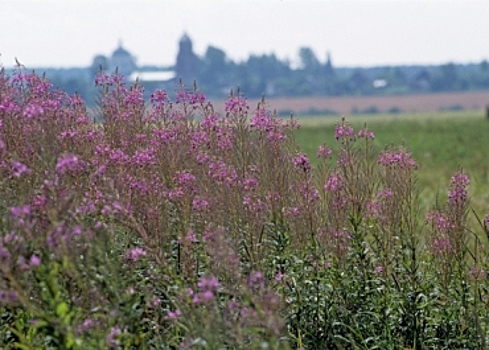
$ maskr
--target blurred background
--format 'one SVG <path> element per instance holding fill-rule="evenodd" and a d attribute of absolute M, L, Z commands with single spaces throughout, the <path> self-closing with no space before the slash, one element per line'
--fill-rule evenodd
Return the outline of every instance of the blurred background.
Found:
<path fill-rule="evenodd" d="M 139 79 L 145 87 L 147 94 L 158 88 L 174 91 L 180 79 L 190 88 L 196 80 L 198 88 L 217 101 L 222 101 L 237 85 L 251 100 L 266 95 L 280 114 L 321 115 L 364 114 L 484 109 L 489 102 L 489 40 L 489 1 L 449 0 L 404 1 L 400 0 L 325 1 L 297 0 L 208 0 L 201 2 L 189 0 L 123 0 L 45 0 L 2 0 L 0 7 L 0 64 L 9 71 L 16 66 L 15 58 L 28 69 L 48 76 L 55 86 L 83 96 L 89 105 L 95 102 L 94 76 L 100 68 L 111 73 L 117 67 L 129 82 Z"/>

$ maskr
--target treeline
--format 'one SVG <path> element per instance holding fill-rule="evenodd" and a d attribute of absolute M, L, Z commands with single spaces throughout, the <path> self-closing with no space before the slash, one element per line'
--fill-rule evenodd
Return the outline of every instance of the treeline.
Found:
<path fill-rule="evenodd" d="M 334 67 L 329 53 L 325 61 L 320 61 L 311 48 L 300 48 L 299 53 L 300 60 L 298 67 L 293 67 L 289 61 L 277 58 L 274 54 L 252 55 L 244 62 L 235 62 L 227 58 L 223 50 L 213 47 L 208 47 L 205 55 L 201 58 L 197 82 L 206 91 L 225 91 L 238 84 L 249 97 L 258 97 L 264 94 L 270 97 L 275 96 L 316 96 L 369 95 L 390 95 L 416 93 L 480 90 L 489 89 L 489 64 L 486 60 L 476 64 L 468 64 L 464 65 L 452 63 L 426 66 L 384 66 L 365 68 L 356 68 Z"/>
<path fill-rule="evenodd" d="M 229 58 L 223 50 L 210 45 L 203 56 L 193 56 L 192 71 L 179 71 L 178 67 L 139 67 L 138 71 L 173 69 L 176 73 L 176 78 L 165 82 L 143 82 L 148 93 L 156 88 L 162 88 L 172 91 L 177 85 L 180 77 L 186 86 L 192 86 L 195 79 L 199 88 L 209 96 L 215 98 L 222 98 L 238 86 L 245 95 L 251 98 L 263 96 L 269 97 L 306 96 L 344 96 L 395 95 L 421 93 L 431 93 L 453 91 L 468 91 L 489 89 L 489 64 L 486 60 L 472 64 L 463 64 L 449 63 L 438 65 L 384 66 L 362 68 L 354 67 L 335 67 L 329 54 L 321 61 L 312 49 L 306 47 L 299 49 L 299 61 L 294 64 L 287 60 L 280 59 L 274 54 L 250 55 L 246 61 L 236 62 Z M 36 69 L 38 73 L 45 72 L 54 85 L 70 93 L 78 92 L 89 104 L 96 102 L 91 99 L 95 91 L 94 81 L 95 67 L 66 69 Z"/>

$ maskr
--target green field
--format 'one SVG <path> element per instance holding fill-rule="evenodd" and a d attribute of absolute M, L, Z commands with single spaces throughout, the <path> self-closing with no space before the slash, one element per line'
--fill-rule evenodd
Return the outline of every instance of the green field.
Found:
<path fill-rule="evenodd" d="M 438 193 L 440 201 L 445 201 L 451 176 L 457 170 L 458 166 L 462 166 L 470 178 L 471 183 L 469 190 L 474 208 L 480 216 L 488 211 L 489 199 L 489 120 L 482 111 L 462 111 L 458 112 L 442 112 L 411 114 L 402 114 L 362 115 L 346 117 L 356 131 L 367 123 L 368 128 L 375 133 L 375 144 L 377 149 L 381 150 L 386 146 L 391 144 L 398 145 L 404 143 L 420 166 L 418 176 L 422 197 L 427 205 L 433 205 Z M 318 145 L 325 143 L 334 150 L 340 148 L 334 138 L 334 126 L 340 120 L 336 117 L 298 117 L 301 127 L 296 134 L 296 141 L 301 149 L 307 154 L 314 164 Z"/>

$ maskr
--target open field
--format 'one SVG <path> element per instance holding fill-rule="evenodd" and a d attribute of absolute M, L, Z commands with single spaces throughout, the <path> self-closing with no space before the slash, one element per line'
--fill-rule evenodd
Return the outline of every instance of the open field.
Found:
<path fill-rule="evenodd" d="M 469 188 L 474 206 L 481 214 L 489 209 L 489 120 L 483 116 L 483 111 L 463 111 L 459 112 L 443 112 L 372 115 L 362 115 L 348 116 L 347 119 L 357 131 L 366 123 L 369 129 L 375 131 L 375 144 L 378 150 L 390 144 L 399 144 L 404 143 L 420 166 L 418 174 L 421 189 L 426 202 L 432 204 L 437 194 L 441 195 L 439 200 L 445 200 L 450 178 L 459 166 L 463 167 L 471 180 L 471 184 Z M 307 154 L 314 164 L 318 145 L 325 143 L 334 149 L 338 149 L 340 145 L 334 140 L 334 128 L 340 117 L 310 117 L 298 118 L 302 127 L 296 134 L 296 140 L 301 149 Z"/>
<path fill-rule="evenodd" d="M 395 108 L 399 111 L 404 112 L 416 113 L 423 112 L 433 112 L 441 110 L 447 110 L 452 108 L 467 110 L 480 110 L 489 104 L 489 91 L 477 91 L 475 92 L 465 92 L 428 94 L 418 95 L 380 96 L 353 96 L 331 97 L 311 97 L 267 98 L 270 107 L 279 111 L 289 111 L 297 115 L 304 114 L 311 110 L 322 111 L 327 110 L 346 115 L 352 114 L 352 110 L 362 111 L 374 107 L 381 113 L 386 113 Z M 253 99 L 249 101 L 251 107 L 255 107 L 260 99 Z M 223 111 L 223 103 L 216 103 L 216 110 Z"/>

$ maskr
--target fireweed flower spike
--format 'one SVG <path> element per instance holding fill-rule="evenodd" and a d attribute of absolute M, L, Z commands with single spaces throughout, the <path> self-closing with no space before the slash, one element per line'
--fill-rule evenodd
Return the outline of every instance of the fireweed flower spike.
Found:
<path fill-rule="evenodd" d="M 344 121 L 340 124 L 335 125 L 335 138 L 337 141 L 341 139 L 346 139 L 355 135 L 353 128 Z"/>
<path fill-rule="evenodd" d="M 450 190 L 448 196 L 448 205 L 456 207 L 462 205 L 467 201 L 467 187 L 469 184 L 469 180 L 463 171 L 459 171 L 452 176 L 451 181 Z"/>

